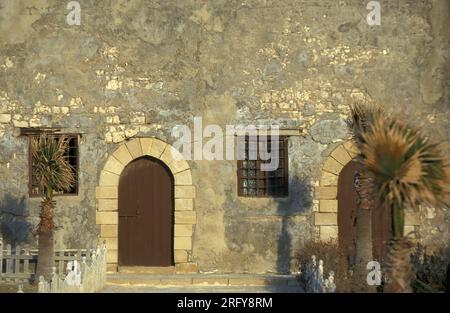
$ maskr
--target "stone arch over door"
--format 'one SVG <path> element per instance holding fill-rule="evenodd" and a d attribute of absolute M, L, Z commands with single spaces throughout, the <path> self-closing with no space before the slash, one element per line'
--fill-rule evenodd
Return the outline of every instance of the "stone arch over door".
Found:
<path fill-rule="evenodd" d="M 322 168 L 319 185 L 315 187 L 315 194 L 314 198 L 317 205 L 317 209 L 314 213 L 314 225 L 316 229 L 317 239 L 324 241 L 328 241 L 331 239 L 338 239 L 338 202 L 337 198 L 338 192 L 338 183 L 339 175 L 344 167 L 357 156 L 358 150 L 354 142 L 350 140 L 341 144 L 334 149 L 327 158 Z M 406 212 L 405 221 L 405 233 L 412 231 L 415 227 L 419 225 L 419 217 L 417 213 L 411 212 Z"/>
<path fill-rule="evenodd" d="M 161 161 L 169 168 L 174 178 L 174 210 L 175 214 L 174 223 L 174 254 L 175 268 L 177 272 L 197 272 L 197 264 L 191 261 L 192 255 L 192 241 L 194 229 L 196 222 L 196 213 L 194 209 L 194 201 L 196 194 L 196 190 L 192 183 L 192 178 L 190 166 L 178 151 L 169 144 L 156 138 L 136 138 L 121 144 L 108 158 L 100 174 L 99 182 L 96 191 L 97 206 L 96 217 L 96 224 L 100 225 L 100 241 L 106 240 L 108 250 L 107 261 L 109 271 L 117 271 L 118 267 L 118 188 L 120 175 L 126 166 L 134 160 L 145 156 L 149 156 Z"/>

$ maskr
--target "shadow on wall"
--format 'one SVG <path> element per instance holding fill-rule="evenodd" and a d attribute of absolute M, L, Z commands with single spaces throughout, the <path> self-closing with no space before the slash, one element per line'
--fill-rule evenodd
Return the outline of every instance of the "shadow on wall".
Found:
<path fill-rule="evenodd" d="M 281 274 L 284 273 L 290 273 L 293 249 L 293 245 L 296 240 L 293 236 L 299 236 L 308 237 L 309 234 L 305 234 L 305 231 L 309 231 L 305 223 L 298 224 L 293 219 L 300 214 L 304 214 L 308 213 L 312 206 L 312 186 L 308 177 L 295 177 L 289 180 L 289 196 L 286 198 L 275 198 L 277 205 L 277 212 L 280 217 L 281 215 L 281 231 L 280 236 L 278 239 L 277 262 L 277 272 Z"/>
<path fill-rule="evenodd" d="M 269 197 L 264 200 L 260 200 L 252 198 L 233 201 L 232 192 L 227 192 L 229 199 L 224 205 L 225 238 L 229 250 L 215 257 L 217 267 L 231 273 L 241 272 L 246 273 L 289 273 L 291 269 L 291 262 L 300 242 L 309 240 L 311 236 L 311 228 L 309 224 L 309 218 L 312 206 L 311 187 L 308 177 L 291 176 L 289 182 L 289 197 Z M 258 206 L 258 203 L 265 203 L 265 206 Z"/>
<path fill-rule="evenodd" d="M 10 194 L 6 194 L 0 202 L 0 234 L 6 242 L 13 245 L 26 243 L 30 242 L 32 230 L 32 225 L 26 220 L 29 215 L 26 205 L 24 196 L 20 198 L 15 197 Z"/>

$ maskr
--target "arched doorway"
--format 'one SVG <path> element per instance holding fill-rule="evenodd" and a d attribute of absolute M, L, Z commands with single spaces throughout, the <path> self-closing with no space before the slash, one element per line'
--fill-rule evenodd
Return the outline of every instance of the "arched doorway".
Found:
<path fill-rule="evenodd" d="M 390 237 L 390 214 L 386 209 L 366 207 L 362 206 L 360 210 L 353 212 L 357 206 L 358 196 L 354 187 L 354 174 L 357 164 L 355 159 L 359 153 L 353 139 L 335 147 L 323 164 L 319 185 L 315 187 L 315 198 L 318 202 L 318 207 L 314 215 L 314 224 L 318 232 L 318 237 L 321 241 L 338 240 L 348 247 L 345 252 L 350 256 L 350 261 L 362 263 L 366 260 L 382 260 L 386 243 Z M 415 227 L 420 225 L 420 219 L 417 213 L 408 212 L 405 218 L 405 231 L 412 231 Z M 372 204 L 365 202 L 367 207 Z"/>
<path fill-rule="evenodd" d="M 118 257 L 119 265 L 126 266 L 174 266 L 173 248 L 174 242 L 174 179 L 170 171 L 164 163 L 155 158 L 148 156 L 144 156 L 134 160 L 127 165 L 122 172 L 119 179 L 118 198 L 119 223 L 118 232 Z"/>
<path fill-rule="evenodd" d="M 197 218 L 195 208 L 196 188 L 193 184 L 190 166 L 180 153 L 169 144 L 157 138 L 135 138 L 120 144 L 109 156 L 100 172 L 98 184 L 95 191 L 97 200 L 96 223 L 100 228 L 99 240 L 106 243 L 108 248 L 107 259 L 107 271 L 118 271 L 118 222 L 119 218 L 118 205 L 118 193 L 120 177 L 126 166 L 135 160 L 144 157 L 150 157 L 163 163 L 173 176 L 174 185 L 174 205 L 175 217 L 173 247 L 173 255 L 176 273 L 188 273 L 197 272 L 197 265 L 192 259 L 193 237 Z"/>

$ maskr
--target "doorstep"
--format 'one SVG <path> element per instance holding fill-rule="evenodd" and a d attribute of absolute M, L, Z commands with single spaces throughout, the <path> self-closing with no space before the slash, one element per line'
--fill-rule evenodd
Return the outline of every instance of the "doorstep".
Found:
<path fill-rule="evenodd" d="M 118 267 L 118 271 L 119 273 L 132 274 L 150 274 L 161 275 L 172 274 L 176 274 L 176 271 L 175 266 L 162 267 L 158 267 L 136 266 L 120 266 Z"/>
<path fill-rule="evenodd" d="M 107 274 L 107 285 L 114 285 L 139 286 L 209 286 L 293 286 L 298 286 L 298 282 L 294 275 L 260 274 L 187 274 L 168 274 L 164 275 L 154 274 L 124 273 Z"/>

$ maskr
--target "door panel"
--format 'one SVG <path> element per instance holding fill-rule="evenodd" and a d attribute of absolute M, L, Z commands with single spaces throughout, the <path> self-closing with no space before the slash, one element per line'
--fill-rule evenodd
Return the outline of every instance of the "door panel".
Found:
<path fill-rule="evenodd" d="M 173 177 L 169 170 L 161 161 L 149 157 L 145 157 L 132 161 L 122 172 L 119 183 L 119 265 L 130 266 L 173 266 L 173 210 L 174 206 L 173 193 Z"/>
<path fill-rule="evenodd" d="M 338 180 L 338 221 L 339 245 L 346 255 L 348 260 L 349 265 L 354 265 L 356 260 L 356 246 L 358 202 L 358 195 L 355 187 L 355 183 L 354 179 L 356 171 L 359 169 L 359 165 L 356 161 L 351 161 L 345 165 L 340 174 Z"/>

